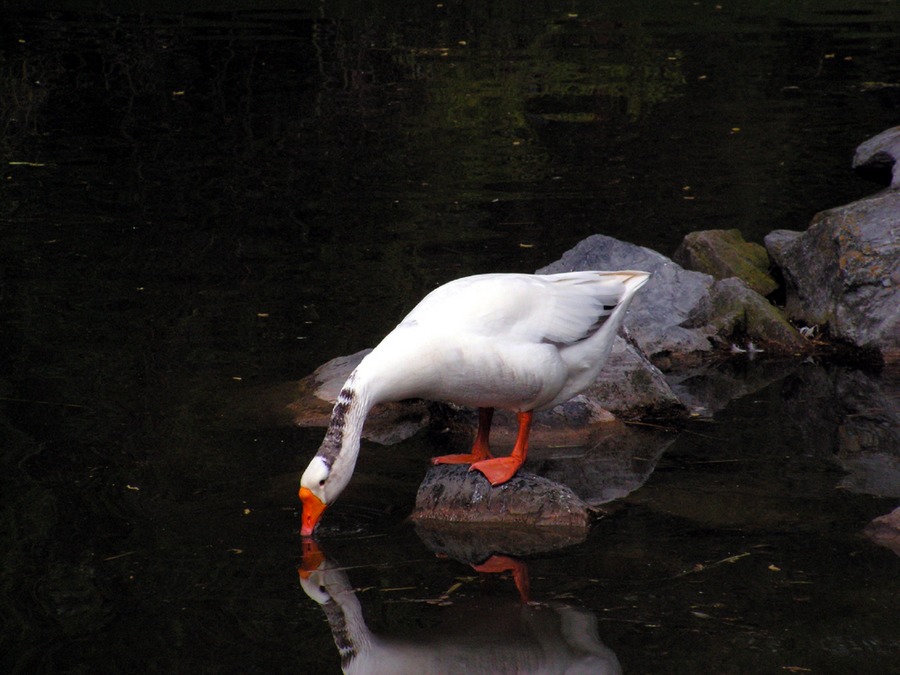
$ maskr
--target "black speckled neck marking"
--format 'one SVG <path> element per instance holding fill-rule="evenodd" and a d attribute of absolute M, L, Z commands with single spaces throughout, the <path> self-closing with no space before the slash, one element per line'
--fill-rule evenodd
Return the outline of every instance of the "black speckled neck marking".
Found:
<path fill-rule="evenodd" d="M 356 392 L 349 384 L 344 386 L 338 396 L 325 437 L 317 454 L 325 461 L 329 468 L 332 466 L 342 446 L 346 417 L 347 413 L 356 397 Z"/>
<path fill-rule="evenodd" d="M 350 635 L 349 627 L 340 605 L 332 599 L 322 606 L 329 624 L 331 628 L 334 641 L 340 653 L 342 669 L 346 669 L 349 664 L 357 657 L 357 650 Z"/>

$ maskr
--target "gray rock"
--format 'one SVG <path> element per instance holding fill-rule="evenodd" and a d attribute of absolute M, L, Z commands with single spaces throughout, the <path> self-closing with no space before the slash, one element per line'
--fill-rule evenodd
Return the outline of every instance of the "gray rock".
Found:
<path fill-rule="evenodd" d="M 713 347 L 701 332 L 681 326 L 708 291 L 715 280 L 710 275 L 686 270 L 661 254 L 646 248 L 623 242 L 604 235 L 594 235 L 587 238 L 565 253 L 560 260 L 540 269 L 537 273 L 552 273 L 580 270 L 638 269 L 651 272 L 653 276 L 637 295 L 630 308 L 624 324 L 627 330 L 649 357 L 672 355 L 677 358 L 711 352 Z"/>
<path fill-rule="evenodd" d="M 711 275 L 687 270 L 659 253 L 601 235 L 595 235 L 584 240 L 563 255 L 559 261 L 541 269 L 539 274 L 584 269 L 639 269 L 652 272 L 653 276 L 633 301 L 624 325 L 637 344 L 659 367 L 668 368 L 696 361 L 716 350 L 727 349 L 732 339 L 739 338 L 744 349 L 748 341 L 764 345 L 769 353 L 790 354 L 806 351 L 807 345 L 800 335 L 768 301 L 741 281 L 733 278 L 716 281 Z"/>
<path fill-rule="evenodd" d="M 873 176 L 879 181 L 896 187 L 900 186 L 900 165 L 897 161 L 900 156 L 900 127 L 893 127 L 875 136 L 858 146 L 853 159 L 853 168 L 862 173 Z"/>
<path fill-rule="evenodd" d="M 773 261 L 776 267 L 783 268 L 785 259 L 786 252 L 795 244 L 797 239 L 803 235 L 803 232 L 791 230 L 779 229 L 781 230 L 774 230 L 764 237 L 764 245 Z"/>
<path fill-rule="evenodd" d="M 639 347 L 621 338 L 616 340 L 599 377 L 581 396 L 563 405 L 568 405 L 582 399 L 589 404 L 594 403 L 623 419 L 654 418 L 668 418 L 680 416 L 684 412 L 683 405 L 672 390 L 663 373 L 647 359 Z"/>
<path fill-rule="evenodd" d="M 766 237 L 766 246 L 781 270 L 786 284 L 786 312 L 791 319 L 812 326 L 827 327 L 831 336 L 860 348 L 876 350 L 887 361 L 900 359 L 900 190 L 888 190 L 862 200 L 817 214 L 808 230 L 797 236 L 781 231 Z"/>
<path fill-rule="evenodd" d="M 753 290 L 763 296 L 767 296 L 778 288 L 778 284 L 769 274 L 770 260 L 765 248 L 758 244 L 745 241 L 738 229 L 729 230 L 710 230 L 693 232 L 685 236 L 681 244 L 673 256 L 673 260 L 687 269 L 709 274 L 719 280 L 736 277 L 742 280 Z"/>

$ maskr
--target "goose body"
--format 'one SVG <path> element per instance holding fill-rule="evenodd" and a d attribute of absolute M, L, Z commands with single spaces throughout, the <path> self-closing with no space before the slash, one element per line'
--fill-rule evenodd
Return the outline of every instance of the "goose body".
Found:
<path fill-rule="evenodd" d="M 582 392 L 596 379 L 609 353 L 628 306 L 638 289 L 649 279 L 649 273 L 638 271 L 588 271 L 548 275 L 489 274 L 466 277 L 447 283 L 428 294 L 353 371 L 338 396 L 324 441 L 301 478 L 300 496 L 304 506 L 302 534 L 310 535 L 326 506 L 337 497 L 349 481 L 357 459 L 362 428 L 367 412 L 377 403 L 413 398 L 446 401 L 479 409 L 479 427 L 472 453 L 435 458 L 435 462 L 469 462 L 495 485 L 507 481 L 525 460 L 532 411 L 550 408 Z M 499 407 L 517 412 L 520 426 L 517 442 L 510 457 L 492 458 L 487 444 L 492 411 Z"/>

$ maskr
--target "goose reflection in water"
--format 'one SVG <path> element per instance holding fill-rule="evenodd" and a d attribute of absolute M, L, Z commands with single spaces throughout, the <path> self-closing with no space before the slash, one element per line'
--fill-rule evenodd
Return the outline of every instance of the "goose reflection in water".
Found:
<path fill-rule="evenodd" d="M 513 596 L 506 602 L 497 599 L 465 600 L 443 608 L 442 624 L 428 633 L 414 634 L 399 638 L 376 636 L 367 628 L 361 605 L 345 572 L 312 545 L 304 554 L 304 563 L 300 570 L 300 583 L 305 593 L 321 607 L 326 616 L 340 655 L 343 672 L 388 675 L 446 673 L 488 674 L 517 673 L 614 675 L 622 672 L 617 657 L 598 637 L 596 616 L 587 611 L 562 604 L 524 604 Z M 490 565 L 507 570 L 507 558 L 496 560 L 481 571 L 491 571 Z M 512 570 L 516 575 L 516 564 L 509 560 Z M 521 593 L 524 589 L 515 577 Z"/>

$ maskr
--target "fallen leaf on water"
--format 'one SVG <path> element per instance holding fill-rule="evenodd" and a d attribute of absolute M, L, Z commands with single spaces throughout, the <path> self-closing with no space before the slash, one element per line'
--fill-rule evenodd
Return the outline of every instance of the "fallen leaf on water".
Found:
<path fill-rule="evenodd" d="M 462 586 L 462 583 L 458 582 L 452 585 L 444 594 L 444 596 L 448 596 L 457 590 Z"/>

